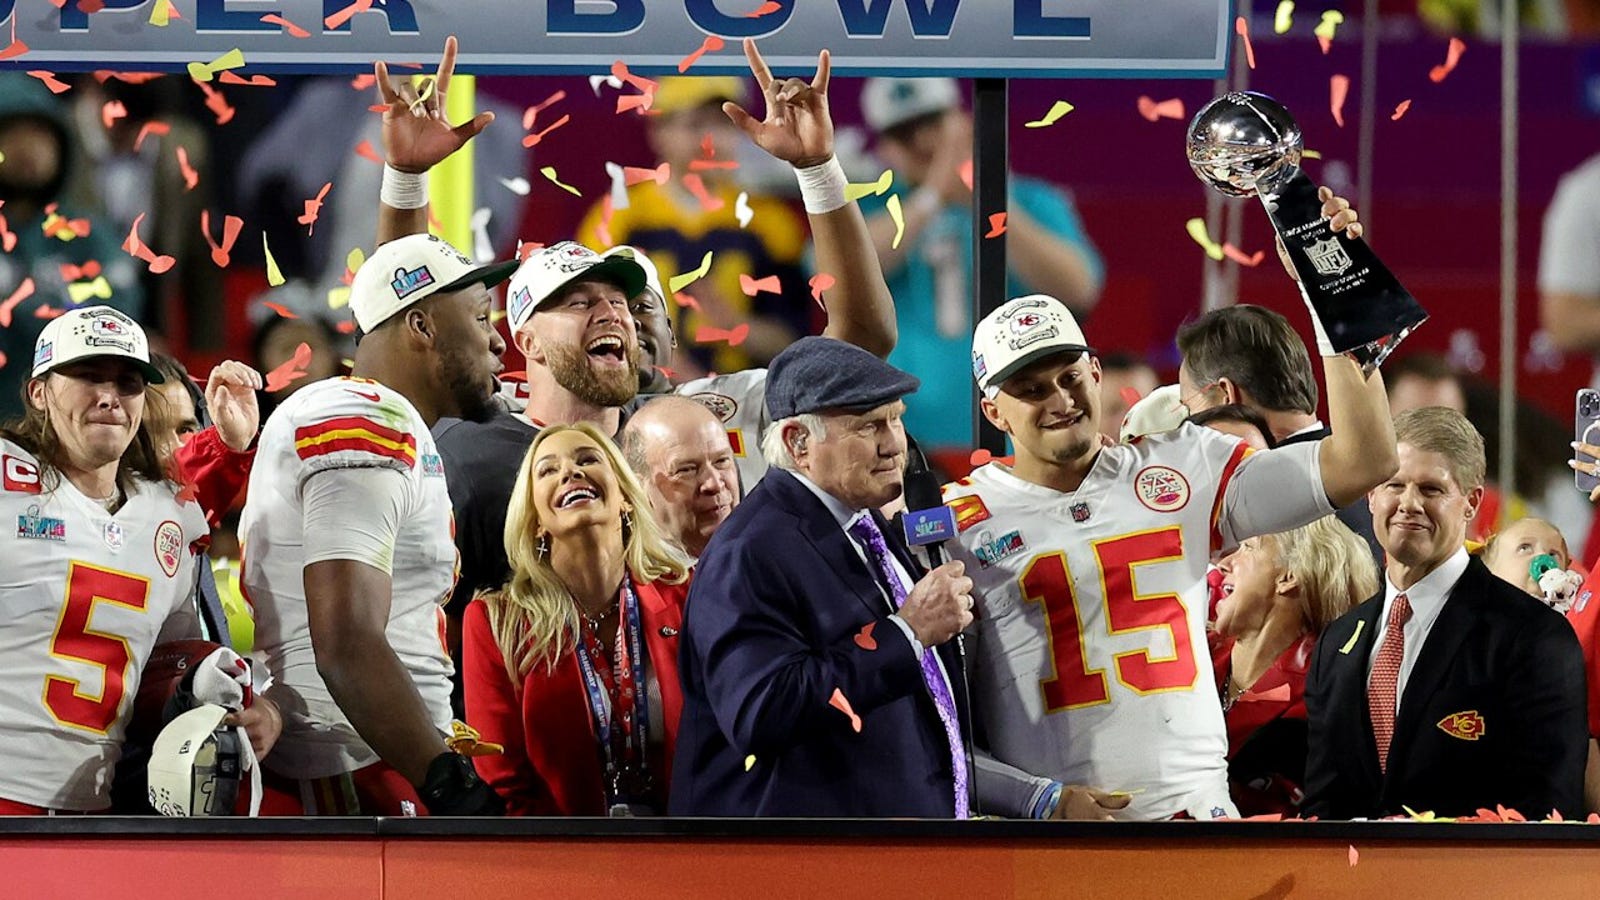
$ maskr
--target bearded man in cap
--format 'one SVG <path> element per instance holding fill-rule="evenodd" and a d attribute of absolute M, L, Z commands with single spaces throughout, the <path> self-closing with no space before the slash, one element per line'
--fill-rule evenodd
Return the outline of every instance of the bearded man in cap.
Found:
<path fill-rule="evenodd" d="M 717 531 L 705 549 L 689 596 L 680 648 L 684 698 L 671 801 L 673 814 L 712 816 L 819 816 L 965 818 L 969 812 L 970 767 L 963 738 L 963 675 L 952 639 L 971 622 L 970 583 L 960 563 L 949 563 L 925 574 L 876 509 L 901 495 L 906 448 L 902 398 L 916 390 L 919 381 L 858 347 L 825 337 L 807 337 L 788 347 L 770 366 L 766 402 L 773 423 L 761 441 L 772 469 Z"/>

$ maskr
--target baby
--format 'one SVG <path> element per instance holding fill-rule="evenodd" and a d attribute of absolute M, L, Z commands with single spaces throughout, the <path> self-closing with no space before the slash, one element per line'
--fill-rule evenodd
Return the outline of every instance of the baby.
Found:
<path fill-rule="evenodd" d="M 1568 571 L 1570 557 L 1565 540 L 1557 528 L 1542 519 L 1528 517 L 1516 521 L 1492 537 L 1483 551 L 1483 561 L 1493 574 L 1553 606 L 1564 606 L 1570 599 L 1582 577 Z M 1546 555 L 1554 561 L 1553 567 L 1548 561 L 1540 562 L 1538 576 L 1533 572 L 1535 561 Z"/>

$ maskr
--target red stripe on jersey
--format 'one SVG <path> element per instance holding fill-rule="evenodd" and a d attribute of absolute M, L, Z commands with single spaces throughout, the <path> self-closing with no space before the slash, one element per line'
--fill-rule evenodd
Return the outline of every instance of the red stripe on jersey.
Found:
<path fill-rule="evenodd" d="M 371 432 L 374 436 L 383 438 L 415 448 L 415 437 L 409 433 L 397 431 L 377 423 L 369 418 L 356 416 L 338 418 L 298 428 L 295 433 L 295 441 L 297 442 L 333 431 L 353 429 L 359 429 Z"/>
<path fill-rule="evenodd" d="M 1227 489 L 1240 463 L 1253 452 L 1247 444 L 1240 442 L 1234 449 L 1222 471 L 1211 513 L 1210 548 L 1213 553 L 1221 549 L 1222 539 L 1220 531 L 1220 520 Z"/>
<path fill-rule="evenodd" d="M 347 450 L 370 453 L 404 462 L 408 468 L 414 467 L 416 459 L 415 453 L 409 450 L 399 450 L 365 439 L 353 437 L 338 439 L 304 447 L 297 447 L 297 453 L 303 461 L 317 456 Z"/>

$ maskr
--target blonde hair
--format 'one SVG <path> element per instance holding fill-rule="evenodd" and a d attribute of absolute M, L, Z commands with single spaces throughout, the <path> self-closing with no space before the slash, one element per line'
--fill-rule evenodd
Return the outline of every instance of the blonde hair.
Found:
<path fill-rule="evenodd" d="M 1356 604 L 1376 594 L 1379 588 L 1379 574 L 1369 545 L 1331 515 L 1299 528 L 1272 536 L 1281 569 L 1295 576 L 1301 590 L 1302 612 L 1308 633 L 1318 635 L 1329 624 Z"/>
<path fill-rule="evenodd" d="M 1446 407 L 1425 407 L 1402 412 L 1393 419 L 1397 443 L 1406 443 L 1418 450 L 1440 454 L 1448 460 L 1451 474 L 1461 492 L 1466 493 L 1483 485 L 1486 477 L 1485 445 L 1481 434 L 1461 413 Z"/>
<path fill-rule="evenodd" d="M 564 582 L 538 550 L 539 518 L 534 496 L 536 454 L 543 441 L 564 432 L 579 432 L 592 440 L 601 450 L 630 510 L 631 528 L 623 529 L 625 570 L 638 582 L 682 583 L 687 577 L 687 561 L 667 540 L 651 515 L 648 500 L 642 486 L 611 440 L 590 423 L 549 426 L 539 432 L 523 459 L 508 507 L 503 540 L 512 575 L 504 587 L 480 595 L 485 604 L 491 631 L 515 682 L 541 661 L 551 670 L 573 642 L 578 625 L 578 606 Z"/>

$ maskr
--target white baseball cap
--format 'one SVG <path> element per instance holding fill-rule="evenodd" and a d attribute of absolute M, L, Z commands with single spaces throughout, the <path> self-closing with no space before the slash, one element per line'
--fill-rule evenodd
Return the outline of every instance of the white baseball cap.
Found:
<path fill-rule="evenodd" d="M 647 287 L 647 277 L 637 258 L 643 254 L 630 247 L 620 246 L 602 254 L 574 241 L 562 241 L 533 251 L 511 277 L 506 304 L 509 329 L 514 332 L 530 319 L 534 311 L 568 284 L 581 278 L 609 276 L 621 286 L 630 300 Z"/>
<path fill-rule="evenodd" d="M 1177 429 L 1188 419 L 1189 411 L 1183 403 L 1180 385 L 1173 384 L 1159 387 L 1133 404 L 1127 411 L 1119 429 L 1120 439 L 1124 442 L 1155 434 L 1163 434 Z"/>
<path fill-rule="evenodd" d="M 480 266 L 445 240 L 430 234 L 413 234 L 385 243 L 363 263 L 352 281 L 349 306 L 362 333 L 370 333 L 397 313 L 434 294 L 458 291 L 475 283 L 493 288 L 512 274 L 518 264 L 512 260 Z"/>
<path fill-rule="evenodd" d="M 914 119 L 942 112 L 959 107 L 961 102 L 959 89 L 955 80 L 948 78 L 869 78 L 865 83 L 861 97 L 861 107 L 864 119 L 873 131 L 879 133 Z"/>
<path fill-rule="evenodd" d="M 636 262 L 644 272 L 646 287 L 653 291 L 664 303 L 670 299 L 664 289 L 657 267 L 644 251 L 638 248 L 623 245 L 614 248 L 606 252 L 605 256 L 618 255 L 624 255 Z"/>
<path fill-rule="evenodd" d="M 1047 295 L 1035 294 L 1010 300 L 984 317 L 974 331 L 972 357 L 974 375 L 980 389 L 998 388 L 1004 381 L 1036 360 L 1060 352 L 1093 352 L 1071 312 L 1059 301 Z"/>
<path fill-rule="evenodd" d="M 148 383 L 157 384 L 166 381 L 161 372 L 151 365 L 147 337 L 141 326 L 127 315 L 111 307 L 102 305 L 71 310 L 48 322 L 36 340 L 32 376 L 38 377 L 64 365 L 84 359 L 100 357 L 120 357 L 132 360 L 138 367 Z"/>
<path fill-rule="evenodd" d="M 220 705 L 204 704 L 180 714 L 164 727 L 154 742 L 147 765 L 147 794 L 152 807 L 165 816 L 203 816 L 232 815 L 241 780 L 247 765 L 245 757 L 249 742 L 242 729 L 221 724 L 230 711 Z"/>

